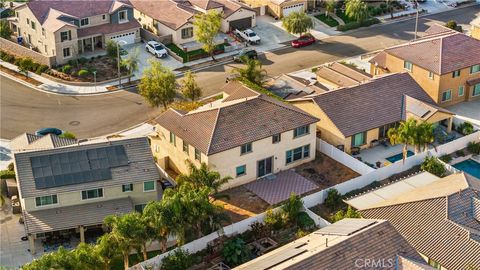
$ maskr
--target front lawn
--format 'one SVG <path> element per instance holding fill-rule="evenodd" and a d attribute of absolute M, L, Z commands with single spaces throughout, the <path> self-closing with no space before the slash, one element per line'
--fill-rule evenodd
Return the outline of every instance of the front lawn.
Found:
<path fill-rule="evenodd" d="M 345 24 L 351 23 L 352 22 L 356 22 L 356 20 L 349 17 L 341 10 L 337 10 L 336 13 L 337 16 L 343 20 Z"/>
<path fill-rule="evenodd" d="M 195 60 L 208 57 L 210 56 L 202 49 L 199 49 L 191 51 L 186 52 L 174 44 L 173 43 L 166 46 L 168 47 L 168 48 L 183 59 L 183 62 L 186 62 Z M 224 48 L 226 44 L 220 44 L 218 45 L 217 45 L 215 50 L 214 53 L 215 54 L 223 53 L 224 52 Z"/>
<path fill-rule="evenodd" d="M 315 18 L 319 19 L 321 21 L 331 27 L 335 27 L 339 25 L 339 23 L 334 19 L 329 16 L 325 16 L 325 14 L 318 14 L 320 15 L 315 15 Z"/>

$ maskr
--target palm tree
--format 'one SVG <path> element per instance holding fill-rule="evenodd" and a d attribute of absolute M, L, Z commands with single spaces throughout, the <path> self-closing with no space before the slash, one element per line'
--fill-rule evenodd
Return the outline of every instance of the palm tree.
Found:
<path fill-rule="evenodd" d="M 261 86 L 263 81 L 263 80 L 267 74 L 266 70 L 262 68 L 262 63 L 259 61 L 255 59 L 250 59 L 246 57 L 242 57 L 242 59 L 241 59 L 245 66 L 242 68 L 235 67 L 232 72 L 238 74 L 240 78 L 245 79 L 251 82 Z"/>
<path fill-rule="evenodd" d="M 390 12 L 391 18 L 392 20 L 393 18 L 393 10 L 394 12 L 393 0 L 386 0 L 387 11 Z"/>
<path fill-rule="evenodd" d="M 166 201 L 162 200 L 163 201 L 155 201 L 149 202 L 143 211 L 143 214 L 146 219 L 147 227 L 151 228 L 152 232 L 153 238 L 159 241 L 163 253 L 167 251 L 167 241 L 169 236 L 173 234 L 174 227 L 172 223 L 171 212 L 167 207 Z"/>
<path fill-rule="evenodd" d="M 97 239 L 97 243 L 95 247 L 95 253 L 99 258 L 99 263 L 104 270 L 112 269 L 112 262 L 118 257 L 122 255 L 119 249 L 117 241 L 112 233 L 106 233 Z"/>
<path fill-rule="evenodd" d="M 329 14 L 334 12 L 335 10 L 336 5 L 336 1 L 334 0 L 327 0 L 326 5 L 326 16 L 329 16 Z"/>
<path fill-rule="evenodd" d="M 124 65 L 125 65 L 128 70 L 130 77 L 129 75 L 128 81 L 130 84 L 131 80 L 131 75 L 137 71 L 138 71 L 139 67 L 139 58 L 140 52 L 139 48 L 137 48 L 132 52 L 131 52 L 125 60 L 122 60 L 123 64 Z"/>
<path fill-rule="evenodd" d="M 361 22 L 368 18 L 369 14 L 367 4 L 361 0 L 348 0 L 346 3 L 346 7 L 345 14 L 349 17 L 354 19 L 358 22 Z"/>
<path fill-rule="evenodd" d="M 404 144 L 403 151 L 403 160 L 404 162 L 407 156 L 408 146 L 413 146 L 416 153 L 427 150 L 429 145 L 430 145 L 434 142 L 433 127 L 432 123 L 422 122 L 419 124 L 417 120 L 412 118 L 410 118 L 406 121 L 401 122 L 397 128 L 392 128 L 388 130 L 387 135 L 389 138 L 391 144 Z"/>
<path fill-rule="evenodd" d="M 191 161 L 187 160 L 187 162 L 189 169 L 189 175 L 181 174 L 175 179 L 179 185 L 187 184 L 192 185 L 194 189 L 208 188 L 210 191 L 210 195 L 213 195 L 219 192 L 220 187 L 233 178 L 228 176 L 222 178 L 218 172 L 211 170 L 206 163 L 202 162 L 199 169 Z"/>
<path fill-rule="evenodd" d="M 291 12 L 290 14 L 282 19 L 282 25 L 289 33 L 302 35 L 302 34 L 307 32 L 314 27 L 314 22 L 310 16 L 303 12 Z"/>
<path fill-rule="evenodd" d="M 96 246 L 91 244 L 81 243 L 72 251 L 74 257 L 77 264 L 75 269 L 84 270 L 97 269 L 101 269 L 102 264 L 102 260 L 100 256 L 96 252 Z"/>
<path fill-rule="evenodd" d="M 183 199 L 182 188 L 180 185 L 180 188 L 174 189 L 167 189 L 164 193 L 163 197 L 164 207 L 164 215 L 169 219 L 170 223 L 169 229 L 176 237 L 177 241 L 177 245 L 180 246 L 184 244 L 187 230 L 191 225 L 189 217 L 187 202 Z"/>

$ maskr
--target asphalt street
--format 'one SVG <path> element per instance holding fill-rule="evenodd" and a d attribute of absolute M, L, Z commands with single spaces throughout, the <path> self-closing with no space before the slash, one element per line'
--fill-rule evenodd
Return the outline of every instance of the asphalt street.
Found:
<path fill-rule="evenodd" d="M 159 113 L 161 109 L 151 109 L 139 95 L 133 92 L 124 91 L 92 96 L 64 96 L 40 92 L 13 81 L 0 75 L 0 138 L 10 139 L 24 132 L 33 132 L 39 128 L 46 127 L 56 127 L 73 132 L 80 138 L 95 137 L 119 131 L 153 118 Z M 413 39 L 414 33 L 415 19 L 405 21 L 375 26 L 358 30 L 344 35 L 331 37 L 323 40 L 315 45 L 300 49 L 288 48 L 269 53 L 260 58 L 269 76 L 274 76 L 336 60 L 378 50 Z M 203 89 L 205 97 L 219 92 L 225 81 L 226 76 L 236 64 L 229 63 L 212 67 L 197 72 L 197 81 Z M 459 23 L 468 25 L 472 20 L 480 15 L 480 5 L 472 7 L 459 9 L 423 17 L 419 20 L 418 30 L 420 35 L 428 26 L 435 22 L 443 23 L 452 19 Z"/>

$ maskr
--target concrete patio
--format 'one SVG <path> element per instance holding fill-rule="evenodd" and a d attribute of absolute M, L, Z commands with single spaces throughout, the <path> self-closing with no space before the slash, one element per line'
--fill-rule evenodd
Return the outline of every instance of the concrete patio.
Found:
<path fill-rule="evenodd" d="M 457 115 L 454 117 L 458 119 L 458 120 L 471 122 L 471 123 L 479 128 L 480 128 L 480 99 L 475 100 L 467 102 L 463 102 L 449 107 L 447 109 L 455 113 Z M 459 122 L 454 119 L 455 126 L 459 124 Z"/>
<path fill-rule="evenodd" d="M 354 155 L 355 158 L 361 158 L 361 161 L 372 164 L 376 166 L 376 162 L 380 162 L 382 167 L 391 163 L 387 158 L 402 153 L 403 149 L 403 145 L 400 144 L 391 146 L 388 142 L 387 147 L 382 145 L 378 145 L 374 147 L 367 149 L 361 150 L 359 155 Z M 408 151 L 414 152 L 414 147 L 408 147 Z"/>

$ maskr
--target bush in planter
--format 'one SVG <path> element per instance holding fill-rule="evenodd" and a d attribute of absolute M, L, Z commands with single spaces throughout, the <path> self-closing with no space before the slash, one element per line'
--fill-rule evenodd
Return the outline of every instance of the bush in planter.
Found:
<path fill-rule="evenodd" d="M 324 205 L 331 209 L 332 211 L 335 210 L 341 205 L 342 201 L 342 197 L 338 191 L 334 188 L 330 189 L 329 189 L 327 193 L 327 197 L 324 202 Z"/>
<path fill-rule="evenodd" d="M 332 218 L 332 222 L 334 223 L 341 220 L 345 218 L 359 218 L 361 217 L 359 213 L 350 206 L 349 205 L 346 212 L 342 210 L 337 211 L 333 217 Z"/>
<path fill-rule="evenodd" d="M 449 163 L 452 159 L 451 155 L 447 154 L 444 155 L 442 155 L 442 156 L 438 158 L 441 160 L 446 163 Z"/>
<path fill-rule="evenodd" d="M 443 164 L 438 161 L 435 157 L 431 156 L 427 156 L 421 165 L 421 169 L 431 173 L 439 177 L 443 177 L 446 173 L 446 170 Z"/>
<path fill-rule="evenodd" d="M 313 219 L 305 212 L 300 212 L 297 216 L 297 226 L 304 230 L 313 228 L 315 225 L 315 223 Z"/>
<path fill-rule="evenodd" d="M 457 131 L 463 134 L 464 135 L 468 135 L 474 132 L 474 130 L 473 125 L 469 122 L 464 122 L 457 126 Z"/>
<path fill-rule="evenodd" d="M 82 57 L 78 59 L 79 64 L 83 64 L 82 65 L 88 62 L 88 59 L 84 57 Z"/>
<path fill-rule="evenodd" d="M 372 26 L 370 25 L 376 24 L 380 22 L 377 18 L 371 18 L 360 22 L 354 22 L 348 23 L 344 25 L 338 25 L 337 28 L 338 31 L 346 31 L 362 27 Z"/>
<path fill-rule="evenodd" d="M 243 239 L 236 237 L 225 242 L 222 251 L 222 255 L 226 264 L 232 268 L 241 264 L 251 259 L 251 253 Z"/>
<path fill-rule="evenodd" d="M 465 154 L 463 150 L 458 150 L 455 152 L 456 156 L 461 157 L 465 156 Z"/>
<path fill-rule="evenodd" d="M 82 69 L 78 72 L 78 76 L 82 78 L 84 78 L 89 75 L 89 71 L 85 69 Z"/>
<path fill-rule="evenodd" d="M 193 266 L 194 262 L 193 260 L 193 256 L 187 251 L 184 250 L 180 248 L 176 250 L 171 254 L 163 259 L 162 262 L 161 269 L 164 270 L 186 270 Z"/>
<path fill-rule="evenodd" d="M 286 201 L 282 207 L 282 210 L 286 213 L 287 217 L 290 222 L 295 222 L 303 206 L 303 203 L 300 197 L 293 192 L 290 195 L 289 199 Z"/>
<path fill-rule="evenodd" d="M 66 65 L 61 68 L 61 70 L 62 72 L 68 74 L 70 74 L 72 71 L 72 66 L 69 64 Z"/>
<path fill-rule="evenodd" d="M 269 233 L 268 226 L 262 223 L 258 222 L 253 222 L 255 223 L 250 224 L 251 230 L 255 239 L 260 239 L 268 236 Z"/>
<path fill-rule="evenodd" d="M 36 70 L 35 73 L 39 74 L 39 75 L 49 70 L 49 67 L 46 65 L 39 65 Z"/>
<path fill-rule="evenodd" d="M 471 153 L 474 154 L 478 154 L 476 155 L 480 154 L 480 143 L 470 142 L 469 142 L 467 146 L 467 150 Z"/>
<path fill-rule="evenodd" d="M 268 209 L 270 210 L 267 210 L 264 220 L 265 224 L 270 228 L 273 230 L 281 230 L 285 223 L 284 215 L 283 211 L 278 211 L 274 212 L 272 209 Z"/>

